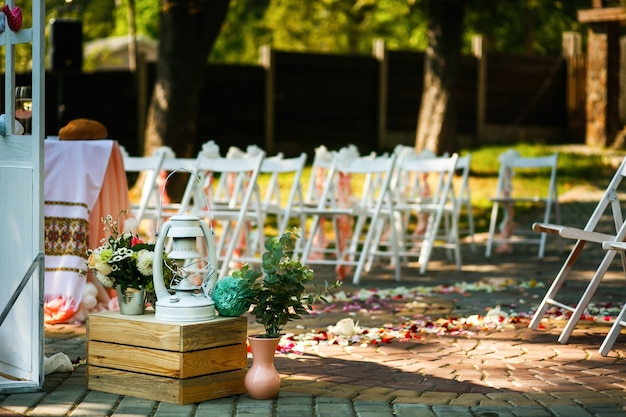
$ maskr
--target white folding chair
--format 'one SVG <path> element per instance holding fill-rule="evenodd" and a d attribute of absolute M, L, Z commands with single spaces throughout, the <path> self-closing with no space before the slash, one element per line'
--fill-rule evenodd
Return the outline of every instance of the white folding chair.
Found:
<path fill-rule="evenodd" d="M 354 267 L 353 283 L 358 284 L 365 269 L 367 259 L 370 254 L 370 248 L 377 226 L 386 216 L 386 222 L 392 222 L 392 199 L 390 187 L 396 155 L 374 157 L 370 155 L 363 157 L 356 157 L 350 160 L 342 161 L 335 156 L 326 176 L 317 207 L 305 209 L 312 218 L 302 257 L 304 264 L 318 264 L 335 265 L 337 269 Z M 324 248 L 314 248 L 311 237 L 322 231 L 321 219 L 327 219 L 348 221 L 342 226 L 336 224 L 334 231 L 336 235 L 342 231 L 348 231 L 351 236 L 342 236 L 337 239 L 336 255 L 331 259 L 326 256 L 316 257 L 311 254 L 316 250 L 324 250 Z M 396 280 L 400 280 L 400 266 L 397 257 L 397 246 L 390 252 L 394 259 Z M 341 195 L 350 187 L 354 192 L 350 195 Z M 392 242 L 396 245 L 399 239 L 394 235 Z"/>
<path fill-rule="evenodd" d="M 471 154 L 470 153 L 459 157 L 457 161 L 457 173 L 460 173 L 460 183 L 455 197 L 453 192 L 453 198 L 456 198 L 456 211 L 457 223 L 459 224 L 461 214 L 465 209 L 465 214 L 467 218 L 467 229 L 459 229 L 459 235 L 465 234 L 469 237 L 472 250 L 475 250 L 475 240 L 474 236 L 475 232 L 474 225 L 474 219 L 471 198 L 471 194 L 469 186 L 469 179 L 471 160 Z"/>
<path fill-rule="evenodd" d="M 293 211 L 294 216 L 299 218 L 303 234 L 298 241 L 294 252 L 301 256 L 303 252 L 306 239 L 312 240 L 312 245 L 314 256 L 327 257 L 338 257 L 337 249 L 339 246 L 338 237 L 335 233 L 334 245 L 329 245 L 326 234 L 323 231 L 323 224 L 318 228 L 318 232 L 314 235 L 307 234 L 307 221 L 312 216 L 309 214 L 319 206 L 326 178 L 329 173 L 338 152 L 329 150 L 323 145 L 315 148 L 314 158 L 309 173 L 308 180 L 302 179 L 303 184 L 306 184 L 302 204 L 293 207 Z M 326 218 L 320 218 L 321 223 L 325 222 Z M 332 219 L 336 230 L 336 219 Z"/>
<path fill-rule="evenodd" d="M 275 157 L 268 157 L 264 159 L 261 168 L 261 174 L 269 174 L 270 176 L 266 190 L 263 194 L 262 207 L 262 211 L 265 216 L 272 214 L 276 216 L 277 220 L 277 235 L 280 236 L 287 230 L 289 221 L 294 217 L 298 217 L 302 207 L 303 195 L 301 185 L 302 174 L 306 163 L 307 155 L 303 152 L 300 156 L 291 158 Z M 302 229 L 305 225 L 299 224 Z"/>
<path fill-rule="evenodd" d="M 620 334 L 623 327 L 626 327 L 626 304 L 625 304 L 616 318 L 601 346 L 599 351 L 602 356 L 607 356 L 612 347 Z M 626 242 L 618 242 L 608 241 L 603 243 L 603 248 L 607 250 L 621 251 L 622 254 L 626 249 Z"/>
<path fill-rule="evenodd" d="M 170 182 L 179 177 L 181 181 L 188 185 L 190 177 L 196 170 L 197 164 L 201 157 L 205 158 L 220 157 L 220 147 L 212 140 L 204 143 L 201 149 L 196 156 L 192 158 L 176 156 L 174 152 L 170 149 L 163 162 L 161 172 L 158 180 L 160 189 L 162 192 L 161 196 L 164 200 L 160 202 L 160 213 L 156 213 L 164 220 L 174 214 L 182 214 L 182 211 L 189 210 L 189 207 L 182 207 L 182 200 L 184 196 L 180 196 L 176 199 L 172 199 L 165 189 L 165 182 L 168 177 Z M 201 202 L 198 204 L 204 205 L 204 199 L 201 186 L 194 188 L 195 195 L 189 200 L 194 203 Z"/>
<path fill-rule="evenodd" d="M 146 207 L 144 213 L 144 217 L 148 219 L 159 219 L 163 221 L 175 214 L 180 213 L 181 207 L 181 197 L 174 199 L 166 190 L 166 180 L 172 181 L 175 176 L 181 176 L 181 182 L 186 184 L 191 173 L 195 171 L 195 165 L 198 158 L 183 158 L 177 157 L 172 149 L 168 147 L 160 147 L 164 150 L 165 156 L 155 179 L 154 190 L 149 203 Z"/>
<path fill-rule="evenodd" d="M 150 206 L 154 207 L 158 197 L 158 188 L 157 179 L 169 148 L 163 147 L 157 148 L 151 156 L 130 156 L 123 147 L 120 146 L 122 152 L 125 171 L 128 173 L 137 174 L 137 180 L 143 182 L 141 195 L 138 203 L 132 203 L 130 208 L 137 222 L 138 228 L 142 221 L 147 217 L 147 212 Z"/>
<path fill-rule="evenodd" d="M 457 269 L 461 270 L 461 255 L 458 234 L 458 220 L 457 199 L 453 198 L 452 183 L 456 170 L 458 155 L 454 153 L 452 156 L 432 157 L 421 157 L 417 155 L 406 156 L 398 163 L 396 181 L 392 186 L 395 194 L 394 203 L 395 218 L 394 226 L 402 240 L 399 246 L 400 257 L 407 260 L 416 256 L 420 265 L 420 274 L 425 273 L 434 247 L 439 246 L 453 251 Z M 446 217 L 450 224 L 444 225 Z"/>
<path fill-rule="evenodd" d="M 512 149 L 500 155 L 500 166 L 498 180 L 494 197 L 492 199 L 492 210 L 485 256 L 490 258 L 494 244 L 502 245 L 497 250 L 511 250 L 510 244 L 538 244 L 538 258 L 543 258 L 547 236 L 544 232 L 538 237 L 529 237 L 530 231 L 515 229 L 514 220 L 515 206 L 521 204 L 544 204 L 544 223 L 548 223 L 553 213 L 556 223 L 561 223 L 556 182 L 558 159 L 558 152 L 549 156 L 533 157 L 522 157 Z M 526 175 L 535 176 L 549 173 L 549 180 L 547 190 L 538 190 L 523 183 L 523 179 L 518 182 L 518 186 L 514 191 L 513 182 L 514 175 Z M 500 237 L 496 237 L 496 227 L 502 206 L 503 216 Z"/>
<path fill-rule="evenodd" d="M 623 220 L 618 191 L 620 184 L 626 175 L 626 157 L 622 162 L 609 184 L 604 194 L 595 208 L 583 229 L 556 224 L 544 223 L 536 223 L 531 227 L 535 232 L 542 233 L 556 234 L 565 239 L 577 240 L 571 251 L 537 309 L 529 325 L 531 329 L 536 330 L 546 313 L 549 306 L 553 305 L 572 312 L 559 338 L 559 342 L 565 344 L 568 340 L 604 276 L 612 263 L 617 252 L 611 248 L 605 254 L 580 299 L 574 307 L 560 302 L 556 299 L 558 292 L 574 267 L 586 244 L 591 242 L 601 245 L 605 242 L 624 242 L 626 238 L 626 224 Z M 605 223 L 603 219 L 609 212 L 615 234 L 604 233 Z M 622 268 L 626 274 L 626 258 L 621 251 Z"/>
<path fill-rule="evenodd" d="M 181 211 L 189 211 L 196 216 L 207 218 L 214 227 L 219 226 L 217 244 L 217 256 L 220 267 L 220 276 L 225 276 L 229 271 L 231 261 L 248 262 L 259 262 L 263 247 L 264 221 L 261 205 L 259 189 L 257 182 L 265 154 L 262 150 L 255 156 L 247 156 L 235 158 L 219 157 L 208 157 L 200 153 L 196 162 L 193 174 L 190 178 L 181 202 Z M 233 181 L 228 184 L 228 205 L 219 204 L 213 195 L 220 181 L 213 181 L 217 178 L 223 180 L 228 177 Z M 251 238 L 252 228 L 262 237 Z"/>
<path fill-rule="evenodd" d="M 322 192 L 323 185 L 328 171 L 332 165 L 336 152 L 328 150 L 324 145 L 316 148 L 310 172 L 310 175 L 306 185 L 303 204 L 309 207 L 315 207 L 318 205 Z"/>
<path fill-rule="evenodd" d="M 195 158 L 180 158 L 173 156 L 171 157 L 166 157 L 163 163 L 162 168 L 163 171 L 168 174 L 174 172 L 178 170 L 183 171 L 187 173 L 192 173 L 195 169 L 195 165 L 197 161 L 197 157 Z"/>
<path fill-rule="evenodd" d="M 231 197 L 234 187 L 241 186 L 241 181 L 246 178 L 246 174 L 230 172 L 226 175 L 211 176 L 211 187 L 212 209 L 224 208 L 228 210 L 231 205 Z M 235 146 L 230 146 L 224 158 L 227 159 L 237 159 L 249 157 L 255 157 L 264 151 L 255 145 L 249 145 L 245 151 Z M 219 147 L 211 141 L 203 146 L 203 153 L 205 157 L 210 158 L 220 157 L 219 152 Z M 271 157 L 264 157 L 263 161 L 268 158 L 273 159 L 280 159 L 283 157 L 280 153 Z M 206 151 L 206 147 L 213 147 L 212 151 Z"/>

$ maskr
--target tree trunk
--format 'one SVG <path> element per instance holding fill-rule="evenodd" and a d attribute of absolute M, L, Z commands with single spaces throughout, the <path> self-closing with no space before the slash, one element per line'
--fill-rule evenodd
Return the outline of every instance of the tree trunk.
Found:
<path fill-rule="evenodd" d="M 169 146 L 175 153 L 177 157 L 195 157 L 198 108 L 209 53 L 219 33 L 231 0 L 161 0 L 159 54 L 157 66 L 157 75 L 148 113 L 143 154 L 151 155 L 155 149 L 161 146 Z M 168 194 L 176 199 L 182 196 L 185 185 L 185 176 L 174 176 L 168 184 Z M 140 177 L 133 187 L 132 193 L 140 193 L 144 178 Z"/>
<path fill-rule="evenodd" d="M 456 126 L 455 85 L 456 77 L 459 65 L 461 41 L 465 8 L 464 2 L 456 0 L 428 0 L 428 35 L 429 43 L 426 53 L 424 68 L 424 84 L 418 120 L 415 147 L 418 152 L 427 149 L 439 154 L 446 152 L 453 152 L 457 150 Z"/>
<path fill-rule="evenodd" d="M 151 154 L 154 149 L 163 145 L 171 147 L 178 157 L 194 157 L 199 100 L 210 100 L 210 97 L 200 97 L 209 53 L 220 30 L 228 9 L 229 0 L 161 0 L 159 56 L 157 67 L 157 76 L 148 114 L 144 154 Z"/>

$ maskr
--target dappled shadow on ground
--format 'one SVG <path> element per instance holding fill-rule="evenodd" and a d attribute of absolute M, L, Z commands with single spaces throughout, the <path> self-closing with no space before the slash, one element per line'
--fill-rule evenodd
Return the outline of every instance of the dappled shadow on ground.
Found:
<path fill-rule="evenodd" d="M 289 378 L 333 384 L 339 384 L 347 390 L 351 386 L 379 387 L 391 390 L 410 390 L 420 392 L 432 391 L 462 393 L 523 392 L 546 393 L 591 390 L 597 391 L 612 390 L 623 390 L 626 386 L 626 364 L 620 351 L 605 359 L 596 352 L 603 335 L 578 329 L 568 345 L 560 345 L 557 341 L 559 327 L 533 332 L 521 325 L 495 332 L 480 332 L 471 336 L 439 336 L 429 335 L 418 341 L 397 341 L 387 344 L 360 346 L 320 346 L 307 349 L 303 355 L 278 355 L 276 361 L 278 371 Z"/>
<path fill-rule="evenodd" d="M 396 282 L 390 269 L 379 267 L 363 277 L 360 285 L 356 286 L 347 280 L 340 290 L 352 295 L 402 288 L 421 288 L 423 294 L 412 299 L 370 299 L 361 303 L 336 303 L 330 306 L 317 306 L 322 313 L 295 323 L 288 331 L 296 333 L 323 332 L 343 318 L 351 318 L 361 326 L 374 331 L 383 327 L 401 328 L 403 323 L 414 320 L 420 324 L 466 318 L 472 315 L 484 316 L 497 306 L 508 315 L 519 314 L 520 318 L 497 326 L 475 328 L 451 326 L 439 334 L 414 332 L 408 339 L 393 338 L 390 343 L 349 343 L 345 345 L 312 344 L 305 347 L 302 355 L 277 355 L 277 369 L 289 380 L 339 384 L 347 390 L 351 386 L 383 387 L 392 390 L 432 391 L 462 393 L 523 392 L 553 393 L 560 392 L 626 390 L 626 335 L 619 338 L 608 358 L 600 356 L 598 349 L 609 329 L 610 322 L 626 299 L 626 284 L 618 256 L 592 299 L 592 305 L 605 308 L 578 325 L 567 345 L 558 344 L 558 337 L 565 322 L 553 314 L 537 332 L 526 328 L 529 319 L 564 262 L 573 242 L 567 242 L 560 253 L 556 238 L 549 239 L 545 259 L 537 260 L 536 247 L 516 249 L 514 253 L 484 257 L 484 236 L 478 236 L 475 252 L 467 244 L 463 244 L 463 268 L 458 272 L 443 251 L 435 252 L 429 270 L 421 276 L 413 266 L 403 266 L 403 281 Z M 559 300 L 572 305 L 579 299 L 605 252 L 597 246 L 589 246 L 559 293 Z M 316 268 L 316 283 L 334 279 L 333 268 Z M 480 287 L 485 284 L 482 290 L 459 290 L 463 285 Z"/>

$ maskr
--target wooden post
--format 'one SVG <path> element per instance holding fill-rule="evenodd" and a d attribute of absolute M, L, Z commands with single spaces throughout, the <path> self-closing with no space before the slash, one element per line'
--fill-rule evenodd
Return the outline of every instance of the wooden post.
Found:
<path fill-rule="evenodd" d="M 607 22 L 603 23 L 594 23 L 590 24 L 588 35 L 587 90 L 586 115 L 587 113 L 586 144 L 590 146 L 599 147 L 609 146 L 613 141 L 618 130 L 618 109 L 617 100 L 619 77 L 618 73 L 619 53 L 617 38 L 617 31 L 620 25 L 616 22 Z"/>
<path fill-rule="evenodd" d="M 619 98 L 618 102 L 619 108 L 619 120 L 622 125 L 626 124 L 626 103 L 623 101 L 626 100 L 626 36 L 622 36 L 619 40 L 619 46 L 620 56 L 619 71 Z"/>
<path fill-rule="evenodd" d="M 480 35 L 476 35 L 472 37 L 472 54 L 477 58 L 477 77 L 476 114 L 476 133 L 477 143 L 481 143 L 484 138 L 484 134 L 486 121 L 486 93 L 487 57 L 484 36 Z"/>
<path fill-rule="evenodd" d="M 378 133 L 377 142 L 378 150 L 383 150 L 387 148 L 386 140 L 387 118 L 388 90 L 388 55 L 385 47 L 385 43 L 383 39 L 376 39 L 373 48 L 373 54 L 379 64 L 378 115 Z"/>
<path fill-rule="evenodd" d="M 615 140 L 620 129 L 619 116 L 619 76 L 620 54 L 619 40 L 620 24 L 626 21 L 626 9 L 622 7 L 606 7 L 606 0 L 592 0 L 592 9 L 578 10 L 578 22 L 589 24 L 588 35 L 586 97 L 586 116 L 587 120 L 586 135 L 586 144 L 590 146 L 603 147 L 612 145 Z"/>
<path fill-rule="evenodd" d="M 606 121 L 606 85 L 607 75 L 606 71 L 607 49 L 607 35 L 601 31 L 590 28 L 588 32 L 588 62 L 587 79 L 586 83 L 587 87 L 587 98 L 586 107 L 587 113 L 586 144 L 590 146 L 599 147 L 605 146 L 606 142 L 606 135 L 604 130 Z"/>
<path fill-rule="evenodd" d="M 579 33 L 575 32 L 564 32 L 562 36 L 562 47 L 563 51 L 562 53 L 564 57 L 569 57 L 583 53 L 582 52 L 581 41 L 581 37 Z"/>
<path fill-rule="evenodd" d="M 264 45 L 260 47 L 260 63 L 265 70 L 266 75 L 265 82 L 265 150 L 267 154 L 272 154 L 276 152 L 275 148 L 274 133 L 274 82 L 275 78 L 274 59 L 274 54 L 270 45 Z"/>
<path fill-rule="evenodd" d="M 148 87 L 147 62 L 145 53 L 137 53 L 137 66 L 136 71 L 133 75 L 137 84 L 137 109 L 138 113 L 137 122 L 137 128 L 138 154 L 144 155 L 145 135 L 148 101 Z"/>
<path fill-rule="evenodd" d="M 585 130 L 585 106 L 586 94 L 585 81 L 586 61 L 585 57 L 582 53 L 581 38 L 581 34 L 574 32 L 564 32 L 562 38 L 562 54 L 566 61 L 567 70 L 566 87 L 567 130 L 567 138 L 572 139 L 584 138 Z"/>
<path fill-rule="evenodd" d="M 621 22 L 607 22 L 608 43 L 607 48 L 608 53 L 607 62 L 607 105 L 606 126 L 607 146 L 613 146 L 622 127 L 619 116 L 620 78 L 620 42 Z"/>

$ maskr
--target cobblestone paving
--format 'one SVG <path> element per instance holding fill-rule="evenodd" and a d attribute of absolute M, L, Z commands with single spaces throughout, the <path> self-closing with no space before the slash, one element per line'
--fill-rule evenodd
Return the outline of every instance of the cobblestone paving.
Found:
<path fill-rule="evenodd" d="M 253 400 L 243 395 L 181 406 L 87 390 L 84 365 L 72 373 L 54 373 L 46 376 L 43 393 L 0 394 L 0 416 L 99 416 L 168 417 L 172 416 L 225 417 L 275 416 L 280 417 L 418 417 L 576 417 L 580 416 L 613 417 L 626 416 L 626 336 L 621 336 L 608 357 L 599 356 L 598 349 L 610 325 L 602 320 L 580 323 L 567 345 L 561 345 L 556 341 L 564 322 L 547 319 L 542 330 L 531 331 L 522 323 L 468 335 L 429 335 L 417 340 L 362 346 L 323 345 L 307 349 L 302 355 L 276 355 L 276 367 L 283 378 L 279 398 L 266 401 Z M 514 253 L 485 259 L 481 236 L 475 252 L 464 244 L 463 271 L 456 271 L 444 253 L 436 252 L 430 270 L 421 277 L 414 268 L 405 268 L 402 285 L 409 287 L 493 280 L 533 280 L 548 285 L 561 266 L 566 252 L 559 253 L 556 239 L 551 239 L 544 260 L 536 259 L 536 248 L 516 248 Z M 510 287 L 507 291 L 443 294 L 422 300 L 420 313 L 438 317 L 458 317 L 484 313 L 495 306 L 532 312 L 545 292 L 546 287 L 524 288 Z M 85 326 L 80 324 L 45 326 L 45 355 L 63 351 L 72 359 L 85 358 Z M 604 252 L 598 248 L 589 250 L 560 293 L 565 303 L 576 301 Z M 620 303 L 626 299 L 624 276 L 616 260 L 592 301 Z M 334 311 L 302 320 L 288 330 L 298 332 L 323 329 L 347 314 Z M 398 312 L 391 308 L 376 313 L 356 312 L 351 316 L 362 325 L 375 327 L 398 318 Z M 361 287 L 389 288 L 399 285 L 392 279 L 392 272 L 382 269 L 363 277 Z M 562 204 L 563 218 L 578 219 L 575 226 L 585 221 L 590 209 L 588 204 Z M 320 268 L 316 280 L 332 279 L 332 270 Z M 258 325 L 250 322 L 249 333 L 258 333 Z M 343 290 L 356 289 L 347 281 Z"/>

